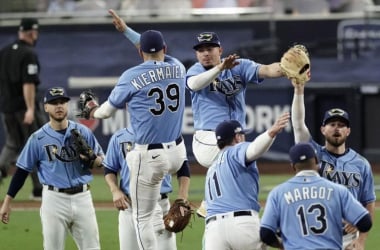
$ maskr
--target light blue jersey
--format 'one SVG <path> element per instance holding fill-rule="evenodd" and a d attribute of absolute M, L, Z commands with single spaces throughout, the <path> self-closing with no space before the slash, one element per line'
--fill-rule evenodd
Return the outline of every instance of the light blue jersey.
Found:
<path fill-rule="evenodd" d="M 68 188 L 88 183 L 92 181 L 93 177 L 90 171 L 81 161 L 76 151 L 71 134 L 71 129 L 77 129 L 97 155 L 104 155 L 101 147 L 97 140 L 91 131 L 85 126 L 69 120 L 65 133 L 58 132 L 52 129 L 48 123 L 31 135 L 19 156 L 16 166 L 30 172 L 37 166 L 39 180 L 42 184 L 49 185 L 60 188 Z"/>
<path fill-rule="evenodd" d="M 233 146 L 229 146 L 220 151 L 217 158 L 207 172 L 205 187 L 205 193 L 207 213 L 207 218 L 208 218 L 216 214 L 225 213 L 233 211 L 246 210 L 251 210 L 260 211 L 260 204 L 258 203 L 259 183 L 259 173 L 256 164 L 256 160 L 246 165 L 246 152 L 250 142 L 244 142 Z"/>
<path fill-rule="evenodd" d="M 105 158 L 103 162 L 104 167 L 108 168 L 114 172 L 120 172 L 120 188 L 124 193 L 129 195 L 129 186 L 130 172 L 126 160 L 126 156 L 129 151 L 133 148 L 134 140 L 134 134 L 129 130 L 124 128 L 115 132 L 111 138 L 109 142 Z M 163 179 L 160 192 L 161 194 L 168 193 L 172 192 L 171 179 L 171 175 L 166 175 Z"/>
<path fill-rule="evenodd" d="M 319 174 L 323 177 L 331 181 L 342 185 L 348 188 L 355 198 L 365 206 L 369 203 L 374 202 L 376 199 L 373 176 L 370 164 L 366 159 L 352 149 L 348 149 L 344 155 L 338 157 L 330 153 L 322 146 L 311 140 L 312 145 L 316 148 L 318 158 L 320 159 L 319 163 L 320 167 Z"/>
<path fill-rule="evenodd" d="M 210 85 L 198 91 L 191 91 L 192 106 L 193 112 L 194 126 L 195 130 L 214 130 L 221 121 L 228 120 L 238 120 L 245 129 L 246 125 L 246 113 L 245 94 L 248 83 L 261 83 L 263 80 L 258 78 L 258 72 L 260 65 L 248 59 L 238 59 L 239 65 L 227 70 L 223 70 L 219 75 L 214 82 L 210 83 Z M 187 78 L 197 75 L 206 71 L 206 70 L 200 63 L 196 63 L 187 71 Z"/>
<path fill-rule="evenodd" d="M 185 68 L 181 62 L 174 58 L 166 55 L 165 62 L 149 60 L 144 62 L 139 65 L 125 71 L 121 76 L 117 84 L 112 91 L 108 99 L 109 103 L 113 106 L 119 109 L 125 108 L 127 103 L 129 113 L 131 117 L 131 125 L 135 135 L 135 142 L 139 144 L 148 144 L 170 142 L 175 140 L 181 136 L 183 114 L 185 105 Z"/>
<path fill-rule="evenodd" d="M 316 249 L 342 249 L 342 218 L 354 225 L 368 213 L 368 212 L 345 187 L 331 182 L 321 177 L 314 171 L 301 171 L 294 177 L 282 184 L 274 188 L 269 194 L 261 221 L 261 226 L 269 229 L 274 232 L 281 231 L 281 236 L 285 249 L 299 250 Z"/>

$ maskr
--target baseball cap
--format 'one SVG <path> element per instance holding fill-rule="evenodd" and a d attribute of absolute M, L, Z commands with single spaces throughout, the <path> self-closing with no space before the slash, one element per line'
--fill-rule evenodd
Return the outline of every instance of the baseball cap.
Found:
<path fill-rule="evenodd" d="M 155 53 L 161 50 L 165 47 L 165 42 L 162 34 L 160 31 L 152 30 L 148 30 L 141 34 L 140 41 L 140 47 L 143 52 L 148 53 Z"/>
<path fill-rule="evenodd" d="M 330 121 L 335 118 L 343 122 L 349 127 L 350 123 L 349 120 L 349 116 L 348 114 L 345 110 L 337 108 L 333 108 L 325 112 L 324 118 L 322 124 L 322 126 L 325 126 Z"/>
<path fill-rule="evenodd" d="M 43 102 L 46 103 L 52 102 L 53 101 L 57 99 L 64 99 L 68 101 L 70 100 L 70 98 L 67 94 L 64 88 L 60 87 L 53 87 L 51 88 L 50 88 L 46 91 Z"/>
<path fill-rule="evenodd" d="M 216 137 L 218 141 L 220 140 L 225 141 L 229 139 L 234 137 L 237 134 L 245 134 L 250 132 L 252 130 L 244 130 L 239 122 L 235 120 L 229 120 L 221 122 L 218 126 L 217 126 L 215 131 Z"/>
<path fill-rule="evenodd" d="M 39 26 L 38 21 L 36 18 L 23 18 L 20 23 L 19 30 L 21 31 L 25 31 L 34 29 L 38 29 Z"/>
<path fill-rule="evenodd" d="M 205 44 L 214 45 L 218 47 L 222 46 L 221 45 L 220 41 L 216 33 L 212 32 L 201 32 L 203 33 L 198 34 L 196 38 L 196 42 L 194 46 L 193 45 L 193 49 L 197 50 L 200 46 Z"/>
<path fill-rule="evenodd" d="M 291 147 L 289 153 L 290 159 L 292 163 L 293 164 L 305 161 L 306 160 L 317 157 L 315 151 L 313 147 L 310 143 L 298 143 Z"/>

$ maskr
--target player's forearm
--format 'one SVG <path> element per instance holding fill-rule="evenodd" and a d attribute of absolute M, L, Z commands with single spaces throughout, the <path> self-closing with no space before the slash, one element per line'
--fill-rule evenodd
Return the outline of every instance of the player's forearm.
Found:
<path fill-rule="evenodd" d="M 178 178 L 179 187 L 178 192 L 178 198 L 183 198 L 181 199 L 187 200 L 188 198 L 189 189 L 190 185 L 190 178 L 185 176 L 182 176 Z"/>
<path fill-rule="evenodd" d="M 187 83 L 188 86 L 191 90 L 196 91 L 200 90 L 204 88 L 214 81 L 221 71 L 221 70 L 217 65 L 209 70 L 197 75 L 189 77 Z"/>
<path fill-rule="evenodd" d="M 273 142 L 275 138 L 270 136 L 268 132 L 266 132 L 261 134 L 252 142 L 249 145 L 246 152 L 246 161 L 251 162 L 257 159 L 261 156 L 269 149 Z"/>
<path fill-rule="evenodd" d="M 291 118 L 293 129 L 295 139 L 295 143 L 310 141 L 310 134 L 308 128 L 306 127 L 305 120 L 305 113 L 304 98 L 304 94 L 296 94 L 296 92 L 295 91 L 292 103 L 291 114 Z"/>
<path fill-rule="evenodd" d="M 258 76 L 262 79 L 263 78 L 275 78 L 284 76 L 284 75 L 281 69 L 280 64 L 279 62 L 277 62 L 267 65 L 261 65 L 259 68 Z"/>
<path fill-rule="evenodd" d="M 140 34 L 129 27 L 127 27 L 125 31 L 123 33 L 124 36 L 130 41 L 138 48 L 140 47 L 140 36 L 141 36 Z"/>
<path fill-rule="evenodd" d="M 35 94 L 36 90 L 35 85 L 34 83 L 24 83 L 23 86 L 23 93 L 24 99 L 26 106 L 27 109 L 30 110 L 34 111 L 35 107 Z"/>
<path fill-rule="evenodd" d="M 108 101 L 105 101 L 100 107 L 96 108 L 90 116 L 94 118 L 101 119 L 105 119 L 110 117 L 115 113 L 117 109 L 112 106 Z"/>
<path fill-rule="evenodd" d="M 117 177 L 116 175 L 112 173 L 109 173 L 105 175 L 105 180 L 111 192 L 112 193 L 117 190 L 119 190 L 119 188 L 117 184 Z"/>

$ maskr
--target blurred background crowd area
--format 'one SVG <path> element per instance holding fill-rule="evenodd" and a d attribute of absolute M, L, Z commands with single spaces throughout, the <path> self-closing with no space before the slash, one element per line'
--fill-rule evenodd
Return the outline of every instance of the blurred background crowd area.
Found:
<path fill-rule="evenodd" d="M 20 12 L 44 12 L 48 14 L 58 14 L 61 12 L 86 12 L 103 11 L 110 8 L 117 10 L 140 11 L 142 15 L 145 14 L 150 15 L 154 14 L 169 15 L 171 10 L 191 13 L 202 10 L 215 11 L 222 9 L 225 13 L 233 12 L 233 8 L 242 9 L 240 8 L 254 9 L 267 8 L 272 12 L 278 14 L 287 14 L 292 15 L 313 13 L 318 14 L 322 14 L 350 12 L 363 12 L 367 8 L 373 6 L 380 5 L 380 0 L 0 0 L 0 14 Z"/>

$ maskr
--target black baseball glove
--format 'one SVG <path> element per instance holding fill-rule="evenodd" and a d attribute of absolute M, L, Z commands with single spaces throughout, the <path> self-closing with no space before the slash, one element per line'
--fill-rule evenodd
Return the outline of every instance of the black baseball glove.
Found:
<path fill-rule="evenodd" d="M 86 90 L 81 93 L 79 97 L 78 108 L 79 108 L 79 112 L 77 115 L 77 117 L 81 117 L 86 119 L 90 119 L 90 115 L 93 110 L 99 106 L 98 102 L 96 101 L 96 97 L 92 91 L 90 90 Z"/>
<path fill-rule="evenodd" d="M 80 133 L 77 129 L 71 129 L 71 134 L 73 138 L 73 142 L 75 146 L 76 151 L 80 156 L 81 160 L 90 168 L 92 168 L 97 157 L 93 150 L 88 144 L 87 142 Z"/>

